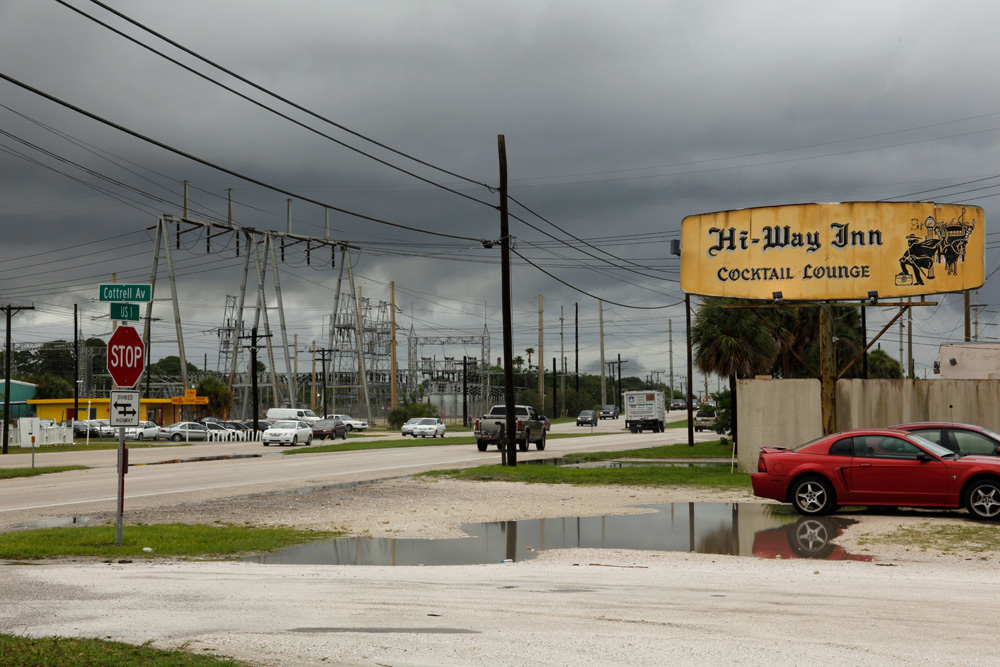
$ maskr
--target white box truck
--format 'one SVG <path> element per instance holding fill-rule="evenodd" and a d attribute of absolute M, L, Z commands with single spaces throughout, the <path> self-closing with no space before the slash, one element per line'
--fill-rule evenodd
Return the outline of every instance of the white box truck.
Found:
<path fill-rule="evenodd" d="M 626 427 L 633 433 L 641 432 L 645 430 L 656 432 L 663 432 L 665 423 L 665 411 L 664 392 L 650 390 L 648 391 L 634 391 L 624 392 L 625 420 Z"/>

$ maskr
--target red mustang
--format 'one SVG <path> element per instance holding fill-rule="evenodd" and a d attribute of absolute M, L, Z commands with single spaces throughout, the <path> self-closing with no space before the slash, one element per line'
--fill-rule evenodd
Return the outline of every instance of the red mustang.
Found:
<path fill-rule="evenodd" d="M 982 519 L 1000 519 L 1000 456 L 962 455 L 914 434 L 886 429 L 864 429 L 833 434 L 794 448 L 762 447 L 756 472 L 751 475 L 753 492 L 757 496 L 791 503 L 798 512 L 805 515 L 821 515 L 829 513 L 844 505 L 950 508 L 966 507 L 974 517 Z"/>

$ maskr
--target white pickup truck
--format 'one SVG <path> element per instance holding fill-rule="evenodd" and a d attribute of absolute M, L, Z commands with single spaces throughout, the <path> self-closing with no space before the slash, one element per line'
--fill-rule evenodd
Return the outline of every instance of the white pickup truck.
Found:
<path fill-rule="evenodd" d="M 528 451 L 529 443 L 534 442 L 538 450 L 544 450 L 545 446 L 546 433 L 544 423 L 534 408 L 530 406 L 515 405 L 516 431 L 513 439 L 507 438 L 516 442 L 520 451 Z M 506 424 L 506 408 L 504 404 L 493 406 L 489 413 L 476 421 L 474 431 L 479 451 L 486 451 L 489 444 L 495 444 L 500 448 L 500 440 L 501 426 Z"/>

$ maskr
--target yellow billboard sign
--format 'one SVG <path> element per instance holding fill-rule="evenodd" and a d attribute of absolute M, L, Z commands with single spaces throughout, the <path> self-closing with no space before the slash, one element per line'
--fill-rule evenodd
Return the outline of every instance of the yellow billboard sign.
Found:
<path fill-rule="evenodd" d="M 861 300 L 877 292 L 878 298 L 901 297 L 975 289 L 984 283 L 984 229 L 982 208 L 965 205 L 941 205 L 930 202 L 853 202 L 841 203 L 789 205 L 727 211 L 690 216 L 682 221 L 681 287 L 686 292 L 705 295 L 755 299 L 816 300 Z"/>

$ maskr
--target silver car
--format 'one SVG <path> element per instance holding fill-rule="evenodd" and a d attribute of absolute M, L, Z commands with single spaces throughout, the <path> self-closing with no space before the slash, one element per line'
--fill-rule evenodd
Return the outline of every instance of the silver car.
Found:
<path fill-rule="evenodd" d="M 125 438 L 135 440 L 151 440 L 155 439 L 159 433 L 160 429 L 154 422 L 148 421 L 140 421 L 138 427 L 126 427 L 125 432 Z"/>
<path fill-rule="evenodd" d="M 412 429 L 412 434 L 414 438 L 419 437 L 445 437 L 446 425 L 438 418 L 421 418 L 418 422 Z"/>
<path fill-rule="evenodd" d="M 207 436 L 208 432 L 204 424 L 193 422 L 180 422 L 161 428 L 157 435 L 157 439 L 163 439 L 177 442 L 182 441 L 207 440 Z"/>

